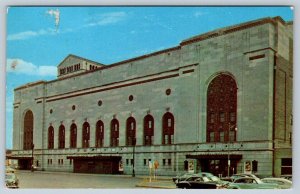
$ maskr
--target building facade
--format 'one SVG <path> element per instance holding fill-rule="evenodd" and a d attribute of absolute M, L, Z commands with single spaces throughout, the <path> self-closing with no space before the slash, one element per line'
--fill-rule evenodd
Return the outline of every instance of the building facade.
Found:
<path fill-rule="evenodd" d="M 51 81 L 39 81 L 21 86 L 14 89 L 13 149 L 11 157 L 18 160 L 20 168 L 30 168 L 32 162 L 40 170 L 97 173 L 117 173 L 132 174 L 134 169 L 136 174 L 149 174 L 149 162 L 159 164 L 156 171 L 160 175 L 173 175 L 187 171 L 202 171 L 211 172 L 216 175 L 225 176 L 241 172 L 250 172 L 263 175 L 292 174 L 292 93 L 293 71 L 293 23 L 284 21 L 279 17 L 261 19 L 216 30 L 182 41 L 178 46 L 113 64 L 105 65 L 72 55 L 67 56 L 58 66 L 58 78 Z"/>

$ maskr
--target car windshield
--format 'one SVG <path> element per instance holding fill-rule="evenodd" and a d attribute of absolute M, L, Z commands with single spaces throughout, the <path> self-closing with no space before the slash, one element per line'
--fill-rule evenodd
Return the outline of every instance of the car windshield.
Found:
<path fill-rule="evenodd" d="M 213 181 L 220 181 L 220 179 L 219 178 L 215 176 L 210 176 L 212 177 L 208 177 Z"/>
<path fill-rule="evenodd" d="M 209 182 L 211 180 L 207 177 L 202 177 L 204 182 Z"/>

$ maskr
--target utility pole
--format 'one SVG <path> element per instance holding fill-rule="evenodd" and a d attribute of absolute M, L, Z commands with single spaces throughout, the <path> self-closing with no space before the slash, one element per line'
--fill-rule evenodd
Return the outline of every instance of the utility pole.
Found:
<path fill-rule="evenodd" d="M 133 153 L 133 157 L 132 172 L 132 177 L 135 177 L 135 152 L 136 138 L 133 138 L 132 142 L 133 146 L 133 150 L 132 148 L 133 152 L 132 155 Z"/>
<path fill-rule="evenodd" d="M 32 146 L 32 155 L 31 168 L 31 172 L 35 171 L 34 170 L 33 166 L 34 158 L 33 154 L 34 152 L 34 145 L 33 142 L 31 148 Z"/>

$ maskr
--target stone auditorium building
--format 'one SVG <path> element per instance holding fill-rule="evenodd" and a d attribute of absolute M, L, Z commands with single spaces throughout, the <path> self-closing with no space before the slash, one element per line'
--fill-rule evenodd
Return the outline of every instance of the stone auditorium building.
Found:
<path fill-rule="evenodd" d="M 106 65 L 73 55 L 67 56 L 57 67 L 57 79 L 50 81 L 40 81 L 26 84 L 14 89 L 13 150 L 10 158 L 17 160 L 21 169 L 30 169 L 32 162 L 38 170 L 114 174 L 118 173 L 129 174 L 135 173 L 140 175 L 149 173 L 149 163 L 158 162 L 157 175 L 173 175 L 187 171 L 198 171 L 211 172 L 218 176 L 227 176 L 234 173 L 249 172 L 257 174 L 278 176 L 292 173 L 292 124 L 293 42 L 293 24 L 278 17 L 260 19 L 216 30 L 183 40 L 178 46 L 112 64 Z"/>

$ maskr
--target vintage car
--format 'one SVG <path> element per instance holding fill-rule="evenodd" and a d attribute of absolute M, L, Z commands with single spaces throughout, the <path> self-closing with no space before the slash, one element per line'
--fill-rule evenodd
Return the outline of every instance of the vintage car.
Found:
<path fill-rule="evenodd" d="M 176 185 L 177 188 L 188 189 L 217 189 L 219 185 L 215 182 L 211 181 L 208 177 L 200 177 L 196 175 L 194 176 L 192 176 L 183 181 L 179 181 Z"/>
<path fill-rule="evenodd" d="M 6 166 L 6 173 L 15 173 L 16 171 L 17 170 L 9 166 Z"/>
<path fill-rule="evenodd" d="M 249 177 L 242 177 L 244 178 L 239 178 L 234 181 L 234 182 L 229 184 L 227 187 L 227 189 L 280 189 L 280 188 L 277 184 L 267 183 L 262 182 L 259 178 Z"/>
<path fill-rule="evenodd" d="M 196 174 L 194 173 L 185 173 L 181 175 L 177 175 L 177 176 L 172 178 L 173 182 L 176 183 L 180 182 L 181 181 L 185 180 L 190 177 L 192 176 L 196 176 Z"/>
<path fill-rule="evenodd" d="M 266 178 L 260 179 L 265 183 L 274 183 L 278 185 L 281 189 L 290 189 L 292 186 L 292 181 L 282 178 L 275 178 L 269 177 L 271 178 Z"/>
<path fill-rule="evenodd" d="M 19 188 L 19 181 L 15 173 L 6 173 L 5 176 L 5 182 L 7 187 L 10 188 Z"/>

